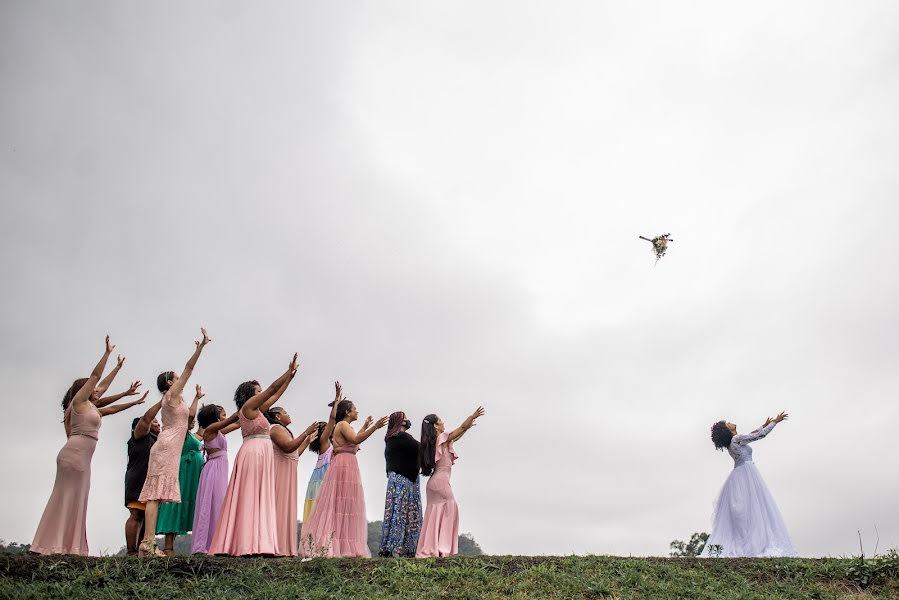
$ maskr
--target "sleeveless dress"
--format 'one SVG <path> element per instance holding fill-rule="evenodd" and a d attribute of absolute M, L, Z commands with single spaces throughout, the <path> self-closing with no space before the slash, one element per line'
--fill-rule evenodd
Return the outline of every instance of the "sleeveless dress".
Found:
<path fill-rule="evenodd" d="M 150 451 L 157 438 L 156 434 L 151 431 L 141 438 L 135 440 L 133 432 L 127 443 L 127 451 L 128 459 L 125 477 L 125 507 L 144 510 L 146 505 L 138 500 L 146 478 Z"/>
<path fill-rule="evenodd" d="M 797 556 L 796 551 L 780 512 L 752 459 L 752 449 L 749 444 L 765 437 L 774 429 L 775 422 L 750 434 L 734 436 L 728 450 L 734 461 L 734 468 L 726 480 L 714 505 L 712 532 L 705 546 L 705 554 L 726 557 L 766 557 Z M 720 546 L 720 552 L 713 552 L 712 546 Z"/>
<path fill-rule="evenodd" d="M 290 453 L 285 453 L 272 441 L 274 465 L 277 529 L 278 542 L 280 554 L 288 556 L 298 555 L 297 528 L 297 474 L 299 455 L 299 451 L 295 450 Z M 283 425 L 275 424 L 271 428 L 280 427 L 287 430 Z"/>
<path fill-rule="evenodd" d="M 194 434 L 188 433 L 183 441 L 179 471 L 180 503 L 166 503 L 159 506 L 158 518 L 156 530 L 158 534 L 169 534 L 184 535 L 192 530 L 195 511 L 198 484 L 204 461 L 201 449 L 201 443 Z"/>
<path fill-rule="evenodd" d="M 207 553 L 220 518 L 221 511 L 228 485 L 228 466 L 227 439 L 220 431 L 211 442 L 204 442 L 207 459 L 201 471 L 196 498 L 196 507 L 194 516 L 191 553 Z M 212 448 L 218 449 L 218 452 L 208 453 Z"/>
<path fill-rule="evenodd" d="M 70 554 L 86 556 L 89 552 L 86 531 L 86 521 L 91 473 L 91 460 L 97 443 L 101 420 L 100 412 L 91 402 L 87 402 L 84 414 L 76 413 L 72 403 L 66 411 L 66 418 L 70 420 L 71 434 L 57 456 L 57 471 L 54 486 L 31 545 L 31 551 L 42 555 L 55 554 Z"/>
<path fill-rule="evenodd" d="M 225 554 L 235 556 L 264 554 L 271 555 L 280 554 L 277 538 L 276 512 L 274 476 L 274 459 L 269 434 L 270 424 L 260 412 L 255 419 L 248 420 L 240 410 L 238 419 L 244 439 L 236 458 L 231 478 L 227 489 L 219 522 L 209 549 L 209 554 Z"/>
<path fill-rule="evenodd" d="M 176 407 L 170 407 L 170 393 L 165 392 L 161 411 L 162 419 L 162 428 L 151 450 L 146 479 L 139 498 L 142 503 L 153 500 L 161 502 L 181 502 L 179 476 L 181 451 L 187 431 L 189 410 L 182 400 Z"/>
<path fill-rule="evenodd" d="M 359 445 L 348 445 L 334 448 L 333 455 L 309 521 L 303 524 L 301 535 L 301 553 L 307 557 L 325 556 L 332 557 L 371 557 L 367 542 L 367 524 L 365 512 L 364 492 L 356 455 Z"/>
<path fill-rule="evenodd" d="M 435 454 L 435 469 L 430 477 L 426 487 L 427 504 L 423 524 L 418 543 L 416 557 L 452 556 L 458 553 L 459 514 L 457 505 L 450 482 L 452 465 L 458 458 L 447 431 L 438 436 Z"/>
<path fill-rule="evenodd" d="M 304 504 L 303 519 L 304 523 L 309 520 L 313 509 L 323 480 L 330 464 L 334 448 L 330 445 L 327 451 L 320 454 L 307 486 Z"/>

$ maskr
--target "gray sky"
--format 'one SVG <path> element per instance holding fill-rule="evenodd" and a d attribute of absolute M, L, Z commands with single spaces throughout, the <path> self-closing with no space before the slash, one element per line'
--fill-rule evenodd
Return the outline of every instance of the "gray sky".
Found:
<path fill-rule="evenodd" d="M 899 545 L 899 462 L 891 437 L 899 412 L 896 396 L 899 277 L 891 235 L 899 221 L 899 5 L 893 2 L 691 3 L 378 2 L 374 3 L 61 3 L 13 1 L 0 5 L 0 275 L 0 371 L 8 410 L 0 428 L 1 538 L 30 542 L 53 482 L 56 453 L 64 442 L 59 401 L 71 381 L 90 372 L 108 331 L 128 361 L 113 391 L 138 378 L 151 387 L 159 370 L 181 369 L 203 324 L 214 338 L 194 375 L 212 401 L 233 409 L 233 388 L 247 378 L 270 382 L 299 350 L 302 370 L 283 401 L 299 428 L 326 415 L 332 380 L 339 378 L 363 415 L 405 410 L 416 425 L 432 411 L 454 426 L 480 403 L 488 413 L 461 442 L 453 478 L 462 524 L 490 554 L 667 554 L 669 541 L 709 528 L 712 502 L 733 464 L 708 439 L 711 422 L 727 417 L 747 431 L 784 408 L 793 416 L 756 447 L 756 461 L 777 501 L 802 555 L 857 553 L 860 529 L 870 554 L 878 529 L 881 549 Z M 87 530 L 92 553 L 115 552 L 123 543 L 123 476 L 132 411 L 105 419 L 94 460 Z M 382 435 L 374 435 L 359 454 L 370 520 L 381 518 L 384 492 Z M 668 255 L 654 267 L 649 245 L 636 237 L 668 232 L 676 238 Z M 301 495 L 315 460 L 306 454 L 300 460 Z M 232 461 L 241 440 L 230 437 Z"/>

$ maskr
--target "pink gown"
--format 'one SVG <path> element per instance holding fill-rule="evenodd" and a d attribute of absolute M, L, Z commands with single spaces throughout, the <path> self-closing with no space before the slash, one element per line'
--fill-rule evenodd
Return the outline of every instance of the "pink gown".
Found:
<path fill-rule="evenodd" d="M 436 468 L 430 477 L 426 489 L 427 505 L 415 557 L 451 556 L 458 553 L 459 514 L 450 480 L 452 466 L 458 457 L 449 438 L 449 432 L 444 432 L 438 436 L 435 457 Z"/>
<path fill-rule="evenodd" d="M 298 555 L 297 528 L 297 474 L 299 453 L 297 449 L 290 453 L 285 453 L 276 445 L 272 443 L 274 462 L 277 530 L 278 543 L 281 554 L 291 556 Z M 271 426 L 287 429 L 278 423 Z"/>
<path fill-rule="evenodd" d="M 161 502 L 181 502 L 179 476 L 182 449 L 187 432 L 189 409 L 182 400 L 176 407 L 170 407 L 170 393 L 165 392 L 161 410 L 162 420 L 162 429 L 150 451 L 147 475 L 139 499 L 142 503 L 154 500 Z"/>
<path fill-rule="evenodd" d="M 253 555 L 277 555 L 281 553 L 278 545 L 274 475 L 274 459 L 269 433 L 270 425 L 261 412 L 254 420 L 247 419 L 240 410 L 238 419 L 243 437 L 243 442 L 237 454 L 225 497 L 219 522 L 208 550 L 208 554 L 225 554 L 234 556 Z"/>
<path fill-rule="evenodd" d="M 57 456 L 57 471 L 54 486 L 31 545 L 31 551 L 42 555 L 61 554 L 88 555 L 88 545 L 86 533 L 86 521 L 91 473 L 91 460 L 97 443 L 101 420 L 100 411 L 89 401 L 82 414 L 75 412 L 71 404 L 66 411 L 66 418 L 70 420 L 71 434 Z"/>
<path fill-rule="evenodd" d="M 308 523 L 303 524 L 301 535 L 301 553 L 307 557 L 323 556 L 334 557 L 371 557 L 367 543 L 367 522 L 365 512 L 364 492 L 357 460 L 355 455 L 359 445 L 348 445 L 335 448 Z"/>

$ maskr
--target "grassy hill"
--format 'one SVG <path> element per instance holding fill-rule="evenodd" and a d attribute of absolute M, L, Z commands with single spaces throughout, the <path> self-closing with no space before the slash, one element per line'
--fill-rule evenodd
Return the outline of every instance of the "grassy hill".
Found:
<path fill-rule="evenodd" d="M 93 599 L 204 598 L 219 600 L 242 598 L 298 599 L 377 598 L 405 599 L 420 598 L 486 599 L 515 598 L 683 598 L 695 599 L 762 598 L 899 598 L 899 557 L 893 553 L 879 559 L 727 559 L 584 557 L 531 557 L 491 556 L 422 560 L 375 559 L 318 559 L 304 563 L 294 559 L 181 558 L 146 560 L 119 557 L 89 558 L 0 555 L 0 598 L 32 599 L 41 598 Z"/>

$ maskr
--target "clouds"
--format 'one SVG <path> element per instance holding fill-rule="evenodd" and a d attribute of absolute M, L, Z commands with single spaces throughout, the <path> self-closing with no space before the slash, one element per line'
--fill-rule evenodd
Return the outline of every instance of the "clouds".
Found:
<path fill-rule="evenodd" d="M 883 545 L 899 543 L 895 481 L 880 474 L 892 455 L 889 425 L 894 418 L 897 274 L 892 265 L 891 225 L 896 222 L 896 9 L 889 4 L 680 8 L 666 5 L 360 4 L 350 8 L 222 3 L 186 7 L 97 5 L 90 11 L 33 3 L 3 6 L 0 178 L 2 269 L 0 367 L 10 416 L 3 425 L 4 479 L 19 482 L 4 499 L 3 537 L 29 541 L 52 483 L 55 451 L 63 442 L 57 403 L 69 382 L 92 366 L 107 330 L 129 358 L 118 385 L 181 366 L 202 323 L 215 339 L 194 375 L 210 400 L 227 406 L 238 382 L 274 379 L 297 349 L 303 366 L 285 401 L 298 425 L 325 416 L 333 379 L 340 379 L 364 416 L 406 410 L 415 421 L 434 410 L 452 425 L 481 403 L 489 412 L 462 442 L 454 480 L 463 522 L 487 551 L 498 553 L 666 553 L 668 540 L 707 528 L 712 501 L 731 464 L 710 448 L 708 426 L 723 417 L 749 429 L 784 407 L 795 416 L 756 448 L 757 461 L 804 555 L 851 553 L 855 530 L 877 524 Z M 88 534 L 94 551 L 120 547 L 119 509 L 129 416 L 105 418 L 95 459 Z M 380 439 L 375 435 L 360 454 L 370 519 L 379 518 L 383 481 Z M 635 237 L 671 231 L 677 241 L 654 269 L 648 246 Z M 301 481 L 314 463 L 301 458 Z"/>

